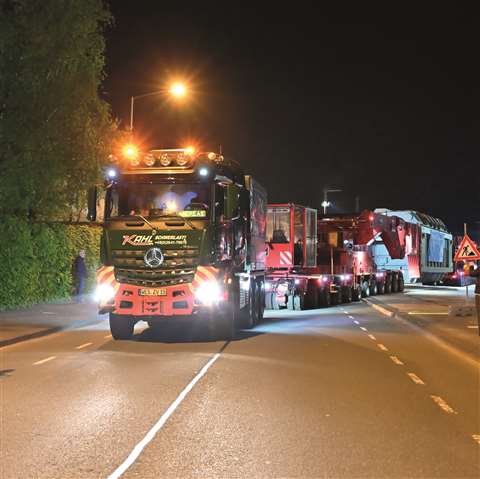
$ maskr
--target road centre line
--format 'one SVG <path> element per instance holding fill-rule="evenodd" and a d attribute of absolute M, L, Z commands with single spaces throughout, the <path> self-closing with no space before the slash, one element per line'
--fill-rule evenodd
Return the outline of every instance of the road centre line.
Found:
<path fill-rule="evenodd" d="M 424 385 L 425 385 L 424 381 L 419 378 L 416 374 L 410 372 L 406 374 L 410 377 L 410 378 L 415 384 Z"/>
<path fill-rule="evenodd" d="M 350 315 L 348 316 L 350 319 L 354 319 L 354 317 Z"/>
<path fill-rule="evenodd" d="M 390 356 L 390 358 L 395 364 L 400 365 L 404 365 L 404 364 L 398 357 L 394 356 Z"/>
<path fill-rule="evenodd" d="M 388 348 L 382 344 L 380 343 L 378 343 L 377 346 L 383 351 L 388 351 Z"/>
<path fill-rule="evenodd" d="M 50 361 L 56 359 L 56 356 L 51 356 L 44 359 L 38 361 L 33 363 L 33 365 L 40 365 Z"/>
<path fill-rule="evenodd" d="M 450 313 L 446 312 L 417 312 L 413 311 L 415 312 L 408 312 L 408 315 L 447 315 Z"/>
<path fill-rule="evenodd" d="M 185 398 L 199 380 L 205 375 L 208 370 L 214 363 L 220 357 L 221 353 L 228 343 L 225 343 L 224 347 L 209 360 L 202 368 L 199 372 L 182 391 L 176 399 L 171 404 L 145 436 L 133 449 L 129 455 L 122 464 L 109 475 L 107 479 L 117 479 L 122 476 L 125 471 L 133 464 L 142 452 L 145 447 L 153 440 L 156 435 L 162 428 L 169 418 Z"/>
<path fill-rule="evenodd" d="M 477 325 L 467 325 L 467 328 L 470 329 L 477 329 L 480 327 Z"/>
<path fill-rule="evenodd" d="M 479 445 L 480 443 L 480 434 L 473 434 L 472 437 Z"/>
<path fill-rule="evenodd" d="M 91 342 L 87 342 L 89 343 L 85 343 L 74 348 L 78 350 L 93 345 L 93 343 Z"/>
<path fill-rule="evenodd" d="M 367 329 L 367 328 L 360 326 L 360 329 L 365 332 L 369 331 Z"/>
<path fill-rule="evenodd" d="M 358 325 L 360 324 L 359 321 L 355 320 L 353 322 Z"/>
<path fill-rule="evenodd" d="M 455 410 L 444 401 L 441 397 L 433 395 L 431 395 L 432 400 L 443 410 L 447 413 L 452 414 L 458 414 Z"/>
<path fill-rule="evenodd" d="M 368 337 L 373 340 L 374 340 L 375 342 L 376 338 L 374 335 L 370 334 L 368 334 Z"/>

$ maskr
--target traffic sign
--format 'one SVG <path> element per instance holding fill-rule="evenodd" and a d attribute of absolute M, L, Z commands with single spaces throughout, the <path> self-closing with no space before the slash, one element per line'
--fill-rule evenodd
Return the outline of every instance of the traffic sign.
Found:
<path fill-rule="evenodd" d="M 470 239 L 468 235 L 465 235 L 454 257 L 454 261 L 473 261 L 480 260 L 480 252 L 475 243 Z"/>

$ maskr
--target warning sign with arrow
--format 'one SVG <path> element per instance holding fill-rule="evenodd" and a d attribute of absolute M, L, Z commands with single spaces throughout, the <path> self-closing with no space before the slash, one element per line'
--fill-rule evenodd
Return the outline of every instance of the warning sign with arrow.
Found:
<path fill-rule="evenodd" d="M 470 239 L 468 235 L 465 235 L 454 257 L 454 261 L 473 261 L 480 260 L 480 252 L 477 247 L 475 243 Z"/>

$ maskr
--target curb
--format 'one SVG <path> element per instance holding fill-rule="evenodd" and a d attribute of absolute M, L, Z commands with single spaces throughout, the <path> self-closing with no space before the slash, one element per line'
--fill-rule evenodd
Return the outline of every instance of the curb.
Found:
<path fill-rule="evenodd" d="M 363 302 L 374 309 L 389 317 L 400 321 L 404 324 L 410 327 L 416 331 L 424 335 L 439 346 L 462 360 L 478 370 L 480 367 L 480 362 L 470 354 L 465 352 L 433 333 L 420 326 L 413 323 L 406 317 L 403 316 L 400 310 L 389 305 L 388 310 L 386 307 L 380 306 L 378 304 L 366 299 L 362 299 Z"/>
<path fill-rule="evenodd" d="M 102 319 L 98 319 L 90 321 L 86 320 L 75 323 L 70 324 L 63 326 L 57 326 L 34 332 L 34 333 L 27 334 L 0 341 L 0 349 L 11 345 L 30 340 L 50 335 L 59 332 L 70 329 L 74 329 L 98 323 L 104 320 Z"/>

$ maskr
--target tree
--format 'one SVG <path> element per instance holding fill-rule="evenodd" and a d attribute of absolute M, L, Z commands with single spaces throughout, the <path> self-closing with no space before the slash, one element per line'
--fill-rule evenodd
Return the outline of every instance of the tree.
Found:
<path fill-rule="evenodd" d="M 99 97 L 99 89 L 104 76 L 104 60 L 105 42 L 103 32 L 111 21 L 111 15 L 102 0 L 0 0 L 0 211 L 5 214 L 28 215 L 40 218 L 67 216 L 70 211 L 83 205 L 85 189 L 98 179 L 102 163 L 109 153 L 109 141 L 115 129 L 108 104 Z"/>

